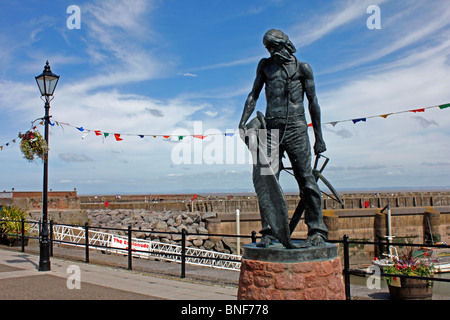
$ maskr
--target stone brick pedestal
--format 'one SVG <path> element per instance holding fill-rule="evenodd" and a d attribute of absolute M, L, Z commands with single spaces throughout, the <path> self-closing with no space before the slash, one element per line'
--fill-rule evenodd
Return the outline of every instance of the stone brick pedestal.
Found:
<path fill-rule="evenodd" d="M 255 243 L 244 246 L 244 253 L 242 261 L 237 300 L 345 300 L 345 291 L 340 258 L 337 254 L 337 246 L 332 244 L 321 247 L 316 247 L 297 249 L 285 249 L 281 244 L 276 243 L 268 248 L 258 248 Z"/>

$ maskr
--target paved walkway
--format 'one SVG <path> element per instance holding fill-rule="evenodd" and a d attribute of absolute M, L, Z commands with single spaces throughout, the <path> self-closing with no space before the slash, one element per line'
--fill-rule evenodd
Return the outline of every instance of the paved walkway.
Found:
<path fill-rule="evenodd" d="M 103 254 L 93 249 L 90 254 L 90 264 L 84 263 L 85 255 L 84 249 L 69 247 L 54 247 L 54 255 L 51 259 L 51 272 L 38 272 L 39 256 L 39 247 L 34 243 L 30 243 L 25 253 L 20 252 L 20 248 L 11 248 L 0 247 L 0 300 L 51 300 L 55 299 L 62 300 L 193 300 L 201 301 L 208 300 L 232 300 L 236 301 L 239 272 L 191 265 L 186 264 L 186 279 L 180 279 L 180 264 L 143 259 L 133 259 L 133 271 L 126 271 L 128 258 L 124 256 Z M 365 283 L 357 284 L 352 283 L 351 288 L 352 300 L 390 300 L 387 288 L 375 290 L 369 290 Z M 79 267 L 80 283 L 80 289 L 69 289 L 67 285 L 75 284 L 75 268 Z M 449 293 L 443 295 L 433 294 L 433 300 L 449 300 Z"/>
<path fill-rule="evenodd" d="M 168 300 L 236 300 L 237 288 L 194 283 L 187 281 L 170 279 L 152 276 L 145 274 L 102 266 L 64 260 L 53 257 L 51 259 L 51 272 L 38 272 L 39 256 L 34 254 L 18 252 L 0 248 L 0 300 L 32 300 L 36 299 L 43 300 Z M 75 287 L 79 283 L 79 290 Z"/>

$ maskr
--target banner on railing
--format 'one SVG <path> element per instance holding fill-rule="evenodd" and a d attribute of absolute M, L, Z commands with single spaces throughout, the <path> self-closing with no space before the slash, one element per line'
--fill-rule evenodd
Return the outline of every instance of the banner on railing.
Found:
<path fill-rule="evenodd" d="M 128 250 L 128 240 L 120 237 L 112 236 L 110 246 L 111 248 L 124 249 Z M 131 246 L 131 250 L 134 251 L 138 250 L 141 251 L 150 251 L 150 244 L 148 243 L 136 241 L 132 241 Z"/>

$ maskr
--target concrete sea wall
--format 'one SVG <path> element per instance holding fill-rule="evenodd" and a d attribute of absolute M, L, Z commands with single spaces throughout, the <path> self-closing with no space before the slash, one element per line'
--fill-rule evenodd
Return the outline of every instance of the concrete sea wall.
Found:
<path fill-rule="evenodd" d="M 166 228 L 161 229 L 163 223 L 159 224 L 159 231 L 171 231 L 178 230 L 177 219 L 183 221 L 191 214 L 198 217 L 190 220 L 199 220 L 190 231 L 194 234 L 198 227 L 206 229 L 209 234 L 233 234 L 250 235 L 252 231 L 259 231 L 261 227 L 257 197 L 251 194 L 241 195 L 140 195 L 78 196 L 75 190 L 70 192 L 49 192 L 49 218 L 59 223 L 80 224 L 87 222 L 94 226 L 101 226 L 109 219 L 107 226 L 122 228 L 132 225 L 133 229 L 155 230 L 155 223 L 151 228 L 147 221 L 160 220 L 166 224 Z M 450 227 L 450 191 L 415 192 L 351 193 L 342 194 L 343 206 L 323 196 L 324 220 L 329 230 L 329 238 L 334 240 L 341 239 L 346 233 L 354 240 L 376 241 L 385 239 L 390 230 L 395 242 L 410 243 L 422 243 L 443 241 L 449 243 Z M 31 218 L 39 220 L 41 216 L 41 192 L 2 192 L 0 196 L 0 205 L 15 205 L 30 213 Z M 225 252 L 234 252 L 236 247 L 235 238 L 205 237 L 202 242 L 198 241 L 199 247 L 211 247 L 222 252 L 221 245 L 216 243 L 221 241 Z M 380 253 L 381 248 L 367 245 L 351 248 L 352 261 L 368 261 Z M 306 238 L 307 228 L 302 218 L 293 236 L 297 238 Z M 292 215 L 299 200 L 297 195 L 286 195 L 289 210 Z M 236 209 L 240 209 L 239 222 L 239 233 L 236 229 Z M 388 219 L 387 210 L 381 211 L 389 202 L 392 216 Z M 249 243 L 249 239 L 240 238 L 242 243 Z M 164 241 L 177 241 L 170 237 L 166 237 Z"/>
<path fill-rule="evenodd" d="M 390 229 L 394 243 L 435 243 L 441 241 L 449 243 L 450 239 L 450 205 L 440 207 L 414 207 L 392 208 L 390 220 L 386 211 L 382 213 L 380 209 L 346 209 L 324 210 L 324 221 L 329 231 L 329 239 L 336 240 L 341 240 L 346 233 L 351 240 L 372 241 L 386 241 Z M 207 228 L 210 233 L 236 234 L 236 215 L 228 213 L 219 213 L 217 218 L 208 221 Z M 371 245 L 351 246 L 351 262 L 357 264 L 370 263 L 373 257 L 380 255 L 383 248 Z M 239 215 L 240 234 L 250 234 L 253 230 L 257 231 L 261 229 L 259 214 L 243 213 Z M 292 237 L 303 239 L 307 237 L 307 227 L 302 218 Z"/>

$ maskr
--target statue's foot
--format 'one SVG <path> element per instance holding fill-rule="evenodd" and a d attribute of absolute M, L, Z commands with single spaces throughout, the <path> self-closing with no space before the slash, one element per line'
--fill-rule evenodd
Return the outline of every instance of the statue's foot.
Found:
<path fill-rule="evenodd" d="M 289 241 L 285 246 L 285 248 L 290 249 L 294 249 L 299 248 L 299 247 L 293 244 L 292 241 Z"/>
<path fill-rule="evenodd" d="M 326 244 L 325 240 L 323 236 L 317 233 L 307 237 L 309 238 L 307 238 L 305 242 L 304 242 L 298 245 L 298 247 L 303 248 L 305 248 L 315 246 L 325 246 Z"/>
<path fill-rule="evenodd" d="M 272 240 L 270 236 L 266 235 L 263 235 L 263 236 L 260 242 L 255 245 L 258 247 L 266 248 L 272 244 Z"/>

